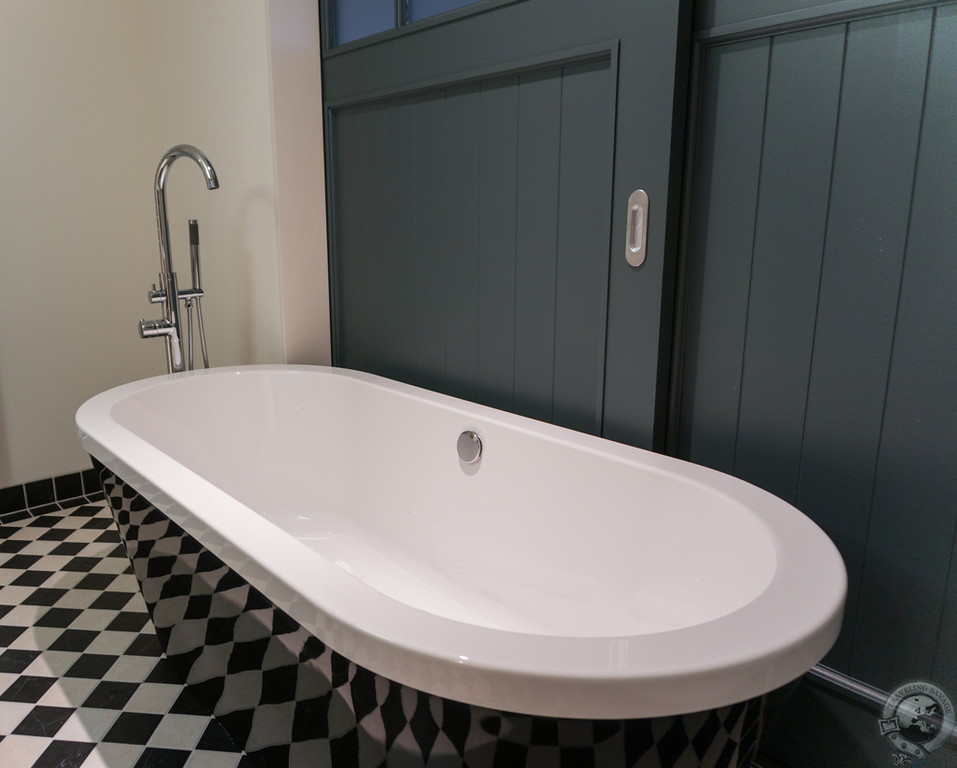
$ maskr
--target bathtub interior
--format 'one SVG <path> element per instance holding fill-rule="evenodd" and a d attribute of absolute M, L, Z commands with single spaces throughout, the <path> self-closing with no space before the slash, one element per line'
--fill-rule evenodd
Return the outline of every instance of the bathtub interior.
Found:
<path fill-rule="evenodd" d="M 216 377 L 185 377 L 174 387 L 159 384 L 119 400 L 112 408 L 113 419 L 367 585 L 403 603 L 446 618 L 488 628 L 560 636 L 629 636 L 658 633 L 707 622 L 735 611 L 760 596 L 774 576 L 777 565 L 775 545 L 752 511 L 735 499 L 695 481 L 594 446 L 564 431 L 479 409 L 453 407 L 448 401 L 329 373 L 282 372 L 269 375 L 231 371 Z M 468 428 L 481 434 L 485 451 L 478 468 L 461 464 L 454 448 L 458 435 Z"/>

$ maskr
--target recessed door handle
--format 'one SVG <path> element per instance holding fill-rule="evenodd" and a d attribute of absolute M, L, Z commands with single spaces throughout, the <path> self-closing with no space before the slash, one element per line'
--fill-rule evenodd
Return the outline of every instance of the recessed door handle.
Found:
<path fill-rule="evenodd" d="M 638 189 L 631 194 L 628 200 L 627 229 L 626 240 L 626 250 L 625 254 L 627 263 L 634 267 L 639 267 L 644 263 L 646 256 L 649 199 L 645 191 Z"/>

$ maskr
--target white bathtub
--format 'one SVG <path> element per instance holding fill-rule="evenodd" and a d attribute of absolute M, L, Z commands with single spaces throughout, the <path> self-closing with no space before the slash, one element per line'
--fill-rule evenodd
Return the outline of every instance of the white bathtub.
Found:
<path fill-rule="evenodd" d="M 118 387 L 88 400 L 76 414 L 83 447 L 334 650 L 380 675 L 431 694 L 498 710 L 571 718 L 644 718 L 710 709 L 752 698 L 793 680 L 822 658 L 839 632 L 846 589 L 845 566 L 833 545 L 814 523 L 791 506 L 751 485 L 708 469 L 358 372 L 307 366 L 253 366 L 164 376 Z M 456 454 L 456 440 L 465 429 L 479 433 L 484 449 L 479 463 L 467 466 Z"/>

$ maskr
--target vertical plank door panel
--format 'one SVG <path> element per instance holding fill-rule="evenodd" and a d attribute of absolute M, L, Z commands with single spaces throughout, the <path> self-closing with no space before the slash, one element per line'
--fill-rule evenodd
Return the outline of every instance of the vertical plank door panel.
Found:
<path fill-rule="evenodd" d="M 551 69 L 543 73 L 528 74 L 521 77 L 519 92 L 516 263 L 515 267 L 516 293 L 514 392 L 516 412 L 547 421 L 552 419 L 552 410 L 555 345 L 556 261 L 558 230 L 559 162 L 561 139 L 562 78 L 560 70 Z"/>
<path fill-rule="evenodd" d="M 684 384 L 682 391 L 680 456 L 689 460 L 728 472 L 733 470 L 753 243 L 769 61 L 770 41 L 763 40 L 709 48 L 704 73 L 702 114 L 704 118 L 700 133 L 692 238 L 690 293 Z"/>
<path fill-rule="evenodd" d="M 863 641 L 860 650 L 867 656 L 867 646 L 881 643 L 880 634 L 867 637 L 855 624 L 856 590 L 860 589 L 864 554 L 861 533 L 868 524 L 908 216 L 922 104 L 931 16 L 929 11 L 869 20 L 849 24 L 840 116 L 815 341 L 809 387 L 807 420 L 798 503 L 799 508 L 834 511 L 827 527 L 845 557 L 851 587 L 845 627 Z M 893 685 L 895 671 L 886 668 L 875 676 L 862 675 L 869 665 L 858 666 L 853 661 L 859 649 L 854 647 L 849 671 L 874 685 Z M 887 110 L 888 90 L 896 108 Z"/>
<path fill-rule="evenodd" d="M 796 499 L 810 362 L 815 326 L 843 60 L 844 29 L 832 26 L 773 38 L 753 252 L 734 473 L 793 503 Z"/>
<path fill-rule="evenodd" d="M 440 91 L 424 95 L 415 99 L 413 135 L 414 217 L 412 224 L 412 259 L 414 283 L 410 310 L 417 344 L 415 383 L 428 388 L 439 387 L 446 376 L 446 266 L 455 246 L 454 234 L 449 227 L 448 205 L 454 204 L 446 189 L 447 158 L 446 92 Z"/>
<path fill-rule="evenodd" d="M 604 377 L 605 336 L 608 286 L 608 256 L 612 174 L 611 149 L 613 141 L 612 105 L 613 93 L 608 62 L 593 62 L 565 68 L 562 81 L 561 146 L 560 169 L 555 333 L 559 342 L 556 346 L 554 381 L 554 419 L 557 424 L 596 434 L 601 430 L 601 400 Z"/>
<path fill-rule="evenodd" d="M 944 602 L 957 524 L 957 248 L 957 35 L 952 6 L 935 27 L 913 201 L 877 468 L 865 563 L 855 670 L 890 687 L 904 680 L 931 678 L 939 684 L 956 684 L 954 645 L 938 644 L 942 619 L 952 623 L 957 604 Z"/>
<path fill-rule="evenodd" d="M 514 397 L 515 265 L 518 79 L 510 78 L 483 85 L 481 92 L 479 200 L 479 325 L 478 330 L 479 380 L 483 403 L 510 411 Z"/>
<path fill-rule="evenodd" d="M 447 370 L 444 391 L 471 400 L 478 399 L 478 336 L 480 243 L 478 226 L 480 158 L 479 134 L 480 92 L 477 86 L 449 89 L 446 101 L 447 153 L 446 188 L 448 201 L 446 210 L 449 230 L 453 233 L 454 245 L 443 265 L 446 277 L 446 319 L 447 335 L 446 362 Z"/>

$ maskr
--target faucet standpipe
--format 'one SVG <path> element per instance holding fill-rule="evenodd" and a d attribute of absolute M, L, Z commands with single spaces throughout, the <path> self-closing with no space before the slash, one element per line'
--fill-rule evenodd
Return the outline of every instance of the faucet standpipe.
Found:
<path fill-rule="evenodd" d="M 219 187 L 217 175 L 210 162 L 200 150 L 193 146 L 184 144 L 173 147 L 164 154 L 157 168 L 154 187 L 161 267 L 159 278 L 160 290 L 154 285 L 148 293 L 150 303 L 163 303 L 163 316 L 161 320 L 149 321 L 141 320 L 139 324 L 139 335 L 144 338 L 159 336 L 165 337 L 167 344 L 167 366 L 170 373 L 184 370 L 181 324 L 179 318 L 179 300 L 184 299 L 187 303 L 187 314 L 190 320 L 189 328 L 190 368 L 192 368 L 192 342 L 191 303 L 195 299 L 204 361 L 208 368 L 205 338 L 200 302 L 203 293 L 199 281 L 198 227 L 195 220 L 190 220 L 191 269 L 194 287 L 188 291 L 179 291 L 170 255 L 168 221 L 165 196 L 165 181 L 170 166 L 178 157 L 185 156 L 194 160 L 203 172 L 208 189 L 213 190 Z"/>

